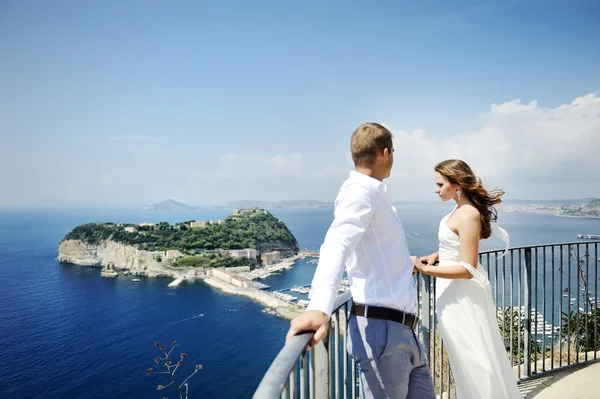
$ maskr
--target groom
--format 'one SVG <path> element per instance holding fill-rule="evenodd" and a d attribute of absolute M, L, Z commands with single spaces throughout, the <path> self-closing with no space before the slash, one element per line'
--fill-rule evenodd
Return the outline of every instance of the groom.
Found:
<path fill-rule="evenodd" d="M 329 321 L 345 267 L 353 300 L 348 327 L 348 351 L 356 360 L 360 373 L 361 399 L 399 398 L 424 399 L 435 399 L 434 388 L 422 346 L 414 331 L 417 325 L 417 293 L 412 277 L 413 267 L 418 260 L 409 254 L 404 231 L 383 181 L 390 176 L 394 158 L 392 136 L 389 130 L 377 123 L 365 123 L 356 129 L 351 138 L 351 151 L 355 169 L 341 187 L 335 202 L 334 220 L 329 229 L 320 250 L 320 259 L 312 283 L 309 303 L 306 312 L 293 319 L 287 335 L 287 340 L 302 331 L 311 330 L 315 331 L 311 346 L 315 345 L 328 334 Z"/>

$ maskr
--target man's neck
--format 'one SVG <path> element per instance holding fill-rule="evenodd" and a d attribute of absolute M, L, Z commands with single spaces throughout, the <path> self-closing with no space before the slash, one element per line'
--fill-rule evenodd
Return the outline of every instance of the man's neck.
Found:
<path fill-rule="evenodd" d="M 356 172 L 361 173 L 368 176 L 373 178 L 382 182 L 384 178 L 384 174 L 374 168 L 372 168 L 361 166 L 356 166 L 355 169 Z"/>

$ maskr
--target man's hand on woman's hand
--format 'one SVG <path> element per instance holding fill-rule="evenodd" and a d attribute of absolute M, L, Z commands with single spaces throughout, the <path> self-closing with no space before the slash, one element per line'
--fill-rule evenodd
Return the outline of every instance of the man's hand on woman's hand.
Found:
<path fill-rule="evenodd" d="M 421 272 L 424 266 L 427 266 L 421 262 L 418 257 L 414 256 L 411 256 L 411 260 L 413 263 L 413 275 L 417 273 L 417 272 Z"/>
<path fill-rule="evenodd" d="M 435 253 L 430 255 L 421 257 L 419 260 L 423 263 L 427 265 L 433 265 L 438 260 L 438 256 L 437 253 Z"/>

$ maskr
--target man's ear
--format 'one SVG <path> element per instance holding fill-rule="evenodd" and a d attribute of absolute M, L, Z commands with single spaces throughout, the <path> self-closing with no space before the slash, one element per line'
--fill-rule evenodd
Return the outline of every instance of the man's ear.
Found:
<path fill-rule="evenodd" d="M 387 147 L 383 149 L 382 154 L 382 155 L 385 160 L 387 160 L 390 155 L 389 148 L 387 148 Z"/>

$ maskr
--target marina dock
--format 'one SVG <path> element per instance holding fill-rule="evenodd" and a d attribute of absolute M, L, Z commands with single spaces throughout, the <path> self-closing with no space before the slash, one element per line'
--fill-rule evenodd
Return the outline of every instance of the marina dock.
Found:
<path fill-rule="evenodd" d="M 181 276 L 179 277 L 170 283 L 169 283 L 168 287 L 177 287 L 184 281 L 185 277 L 186 276 Z"/>

